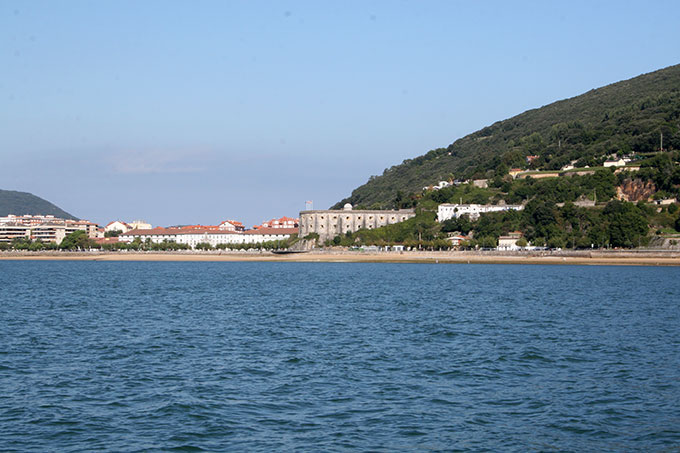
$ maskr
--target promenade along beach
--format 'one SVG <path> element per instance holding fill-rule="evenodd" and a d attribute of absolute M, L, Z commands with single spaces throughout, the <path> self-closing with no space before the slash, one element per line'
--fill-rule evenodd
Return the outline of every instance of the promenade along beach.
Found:
<path fill-rule="evenodd" d="M 458 252 L 444 251 L 372 252 L 337 250 L 315 250 L 304 253 L 277 254 L 270 252 L 201 252 L 197 251 L 179 252 L 44 252 L 37 253 L 25 252 L 0 252 L 0 260 L 63 260 L 86 261 L 127 261 L 244 262 L 348 262 L 425 263 L 506 264 L 602 265 L 680 266 L 680 251 L 573 251 L 529 253 L 485 251 L 480 252 L 468 251 Z"/>

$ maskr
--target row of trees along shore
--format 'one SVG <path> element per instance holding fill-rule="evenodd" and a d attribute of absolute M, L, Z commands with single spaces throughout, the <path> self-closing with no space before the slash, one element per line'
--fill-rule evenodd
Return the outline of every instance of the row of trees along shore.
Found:
<path fill-rule="evenodd" d="M 155 244 L 149 239 L 143 241 L 138 238 L 129 243 L 122 242 L 99 244 L 88 237 L 86 231 L 76 231 L 66 236 L 59 245 L 53 242 L 43 242 L 39 240 L 32 241 L 28 239 L 16 239 L 9 243 L 0 243 L 0 250 L 33 251 L 55 251 L 59 250 L 70 251 L 83 251 L 97 249 L 108 251 L 120 251 L 124 250 L 137 251 L 171 251 L 192 250 L 189 245 L 166 240 Z M 287 240 L 245 244 L 220 244 L 215 247 L 208 243 L 199 243 L 195 245 L 195 250 L 272 250 L 288 248 L 297 238 L 292 237 Z"/>

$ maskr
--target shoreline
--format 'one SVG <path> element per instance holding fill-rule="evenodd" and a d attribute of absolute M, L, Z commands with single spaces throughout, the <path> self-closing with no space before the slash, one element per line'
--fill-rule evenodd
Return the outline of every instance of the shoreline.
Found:
<path fill-rule="evenodd" d="M 281 255 L 268 252 L 246 253 L 240 252 L 191 252 L 187 253 L 167 252 L 6 252 L 0 252 L 0 261 L 34 260 L 41 261 L 102 261 L 113 262 L 117 261 L 196 262 L 327 262 L 404 263 L 455 264 L 536 264 L 559 265 L 618 265 L 641 266 L 680 266 L 680 251 L 579 251 L 536 253 L 480 252 L 469 251 L 461 252 L 359 252 L 324 250 L 297 254 Z"/>

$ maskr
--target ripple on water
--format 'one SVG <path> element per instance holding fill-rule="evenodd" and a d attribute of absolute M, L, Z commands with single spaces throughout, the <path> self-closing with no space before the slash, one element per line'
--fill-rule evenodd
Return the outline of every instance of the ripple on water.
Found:
<path fill-rule="evenodd" d="M 0 262 L 0 391 L 0 449 L 11 451 L 87 451 L 478 451 L 661 451 L 676 448 L 680 441 L 680 359 L 677 353 L 680 311 L 675 268 L 647 268 L 369 264 Z"/>

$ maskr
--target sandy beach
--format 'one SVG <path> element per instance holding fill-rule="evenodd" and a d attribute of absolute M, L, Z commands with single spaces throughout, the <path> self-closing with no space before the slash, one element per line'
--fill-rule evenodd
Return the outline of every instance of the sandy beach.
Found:
<path fill-rule="evenodd" d="M 105 252 L 0 252 L 0 260 L 46 260 L 95 261 L 125 261 L 248 262 L 373 262 L 396 263 L 434 263 L 438 264 L 451 263 L 474 264 L 540 264 L 563 265 L 633 265 L 656 266 L 680 266 L 680 252 L 676 251 L 641 252 L 631 251 L 562 252 L 528 253 L 466 252 L 387 252 L 329 251 L 324 250 L 282 255 L 267 252 L 183 252 L 121 252 L 117 253 Z"/>

